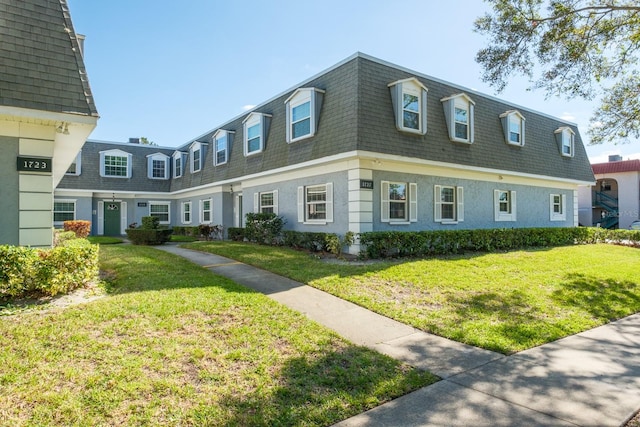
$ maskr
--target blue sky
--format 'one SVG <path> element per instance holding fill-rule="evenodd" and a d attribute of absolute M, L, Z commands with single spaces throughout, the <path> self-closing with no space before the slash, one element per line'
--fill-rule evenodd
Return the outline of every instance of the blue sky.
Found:
<path fill-rule="evenodd" d="M 84 58 L 92 89 L 101 117 L 91 139 L 126 142 L 129 137 L 146 137 L 159 145 L 173 147 L 181 145 L 237 116 L 251 106 L 262 103 L 359 51 L 398 65 L 577 123 L 585 144 L 589 118 L 594 104 L 583 100 L 545 99 L 544 93 L 527 91 L 528 82 L 524 78 L 512 79 L 506 90 L 498 94 L 481 80 L 481 70 L 473 57 L 487 40 L 472 31 L 474 19 L 488 10 L 486 4 L 478 0 L 429 1 L 425 0 L 343 0 L 299 1 L 287 0 L 257 1 L 187 0 L 182 2 L 162 0 L 68 0 L 76 32 L 86 35 Z M 609 154 L 620 154 L 625 158 L 640 158 L 639 142 L 623 145 L 586 146 L 592 162 L 606 161 Z"/>

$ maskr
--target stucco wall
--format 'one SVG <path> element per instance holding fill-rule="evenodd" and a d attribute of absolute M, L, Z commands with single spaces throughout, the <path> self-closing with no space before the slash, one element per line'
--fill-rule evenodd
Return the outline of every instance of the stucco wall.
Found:
<path fill-rule="evenodd" d="M 19 237 L 19 177 L 16 167 L 16 160 L 18 153 L 19 139 L 14 137 L 0 136 L 0 147 L 2 150 L 2 156 L 0 156 L 0 204 L 2 212 L 0 216 L 0 244 L 8 244 L 17 245 Z"/>

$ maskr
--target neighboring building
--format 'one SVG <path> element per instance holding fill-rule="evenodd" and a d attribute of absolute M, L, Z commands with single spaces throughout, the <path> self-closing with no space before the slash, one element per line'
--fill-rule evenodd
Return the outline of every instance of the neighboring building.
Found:
<path fill-rule="evenodd" d="M 593 164 L 592 168 L 596 179 L 595 185 L 579 190 L 580 224 L 588 226 L 592 225 L 607 228 L 615 228 L 628 229 L 633 221 L 640 219 L 640 160 L 623 160 L 620 155 L 609 156 L 609 162 L 605 163 Z"/>
<path fill-rule="evenodd" d="M 285 218 L 287 229 L 337 233 L 391 230 L 395 231 L 523 227 L 572 227 L 578 225 L 578 187 L 593 185 L 594 178 L 576 125 L 358 53 L 308 80 L 175 149 L 129 144 L 88 141 L 79 157 L 74 174 L 67 174 L 56 189 L 56 219 L 91 219 L 94 234 L 121 234 L 126 226 L 146 215 L 156 215 L 167 225 L 219 224 L 225 227 L 242 226 L 245 212 L 273 212 Z"/>
<path fill-rule="evenodd" d="M 3 153 L 0 157 L 0 244 L 23 245 L 45 247 L 52 246 L 53 192 L 88 136 L 96 126 L 98 115 L 90 90 L 81 52 L 81 37 L 74 32 L 66 0 L 0 0 L 0 149 Z"/>

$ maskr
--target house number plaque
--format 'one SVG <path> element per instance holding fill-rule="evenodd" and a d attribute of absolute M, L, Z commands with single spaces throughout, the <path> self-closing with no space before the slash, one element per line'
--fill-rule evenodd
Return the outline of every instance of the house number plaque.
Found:
<path fill-rule="evenodd" d="M 374 184 L 373 180 L 360 180 L 360 188 L 363 189 L 373 189 L 373 184 Z"/>
<path fill-rule="evenodd" d="M 20 171 L 43 172 L 52 172 L 52 158 L 30 157 L 17 156 L 17 170 Z"/>

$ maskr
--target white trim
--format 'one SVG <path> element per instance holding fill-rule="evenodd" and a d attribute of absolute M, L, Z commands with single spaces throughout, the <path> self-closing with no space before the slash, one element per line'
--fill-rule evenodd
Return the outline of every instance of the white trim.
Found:
<path fill-rule="evenodd" d="M 146 156 L 147 160 L 147 178 L 157 180 L 165 180 L 169 179 L 169 171 L 170 167 L 169 160 L 171 157 L 163 153 L 154 153 Z M 164 177 L 153 177 L 153 163 L 155 160 L 164 162 Z"/>
<path fill-rule="evenodd" d="M 217 130 L 212 137 L 213 165 L 216 166 L 227 164 L 229 160 L 230 138 L 234 132 L 223 129 Z M 218 149 L 217 144 L 218 140 L 224 138 L 225 148 L 219 151 L 224 151 L 225 156 L 224 161 L 218 161 Z"/>
<path fill-rule="evenodd" d="M 167 211 L 168 221 L 159 221 L 159 224 L 163 225 L 167 225 L 171 224 L 171 202 L 163 201 L 150 201 L 149 200 L 148 205 L 149 216 L 153 216 L 151 210 L 152 205 L 159 206 L 167 206 Z"/>
<path fill-rule="evenodd" d="M 126 232 L 126 228 L 128 227 L 127 221 L 128 223 L 127 217 L 128 219 L 127 212 L 127 202 L 123 201 L 120 201 L 121 205 L 121 219 L 120 217 L 121 227 L 120 234 L 125 236 Z"/>
<path fill-rule="evenodd" d="M 133 157 L 132 153 L 129 153 L 122 150 L 116 149 L 110 149 L 110 150 L 99 151 L 100 169 L 100 176 L 107 178 L 126 179 L 131 178 L 132 174 L 132 167 Z M 107 175 L 106 171 L 105 156 L 127 158 L 126 174 L 125 176 L 115 175 Z"/>
<path fill-rule="evenodd" d="M 98 201 L 97 206 L 97 234 L 100 235 L 104 235 L 104 202 L 102 201 Z"/>
<path fill-rule="evenodd" d="M 184 224 L 191 224 L 193 220 L 193 210 L 192 201 L 185 201 L 181 202 L 181 223 Z M 186 214 L 185 208 L 188 204 L 189 208 L 189 221 L 185 221 L 185 212 Z"/>
<path fill-rule="evenodd" d="M 198 221 L 202 224 L 209 224 L 213 223 L 213 202 L 212 198 L 206 198 L 204 199 L 200 199 L 199 202 L 199 217 L 200 221 Z M 207 200 L 209 203 L 209 210 L 208 208 L 209 216 L 209 220 L 205 220 L 204 217 L 205 210 L 204 208 L 204 204 Z"/>
<path fill-rule="evenodd" d="M 551 193 L 549 198 L 550 202 L 550 207 L 549 205 L 550 213 L 550 221 L 566 221 L 566 195 L 557 193 Z M 555 204 L 554 199 L 556 196 L 560 197 L 560 202 L 559 200 L 561 212 L 559 213 L 554 212 L 554 206 Z"/>
<path fill-rule="evenodd" d="M 516 191 L 494 189 L 494 220 L 497 222 L 511 221 L 512 222 L 517 220 Z M 500 193 L 508 193 L 509 212 L 500 212 Z"/>

